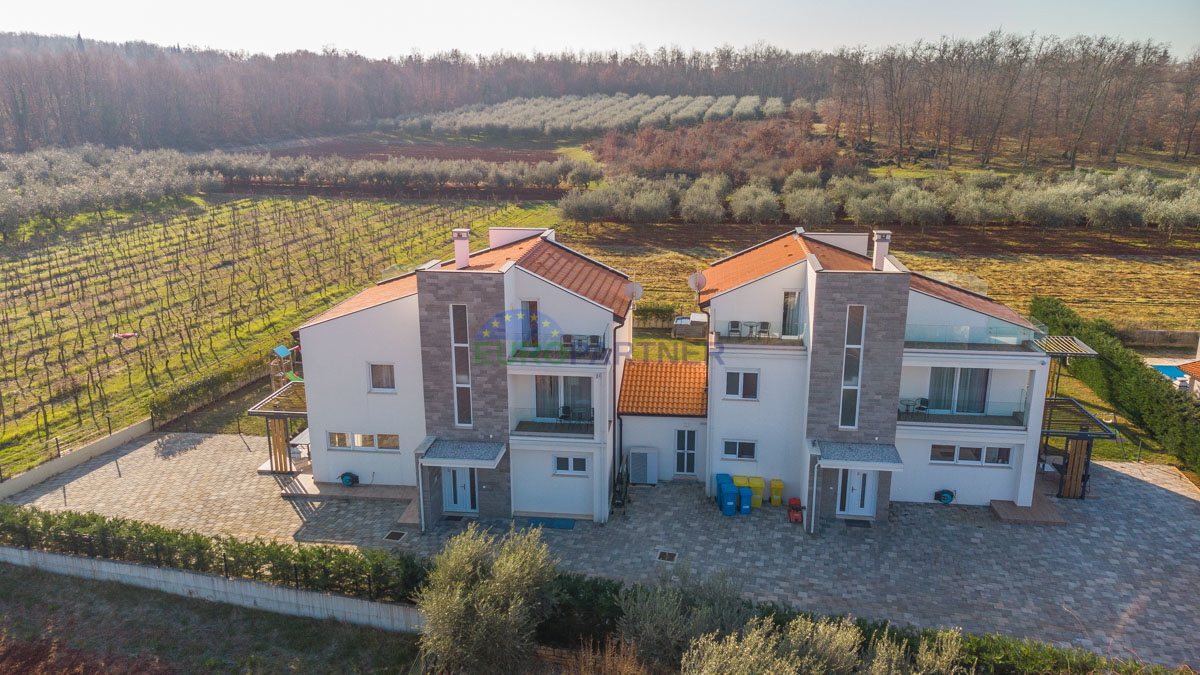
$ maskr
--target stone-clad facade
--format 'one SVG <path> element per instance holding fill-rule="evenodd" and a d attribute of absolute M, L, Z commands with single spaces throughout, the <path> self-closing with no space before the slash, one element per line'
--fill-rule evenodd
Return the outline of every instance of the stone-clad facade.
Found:
<path fill-rule="evenodd" d="M 497 352 L 495 344 L 477 344 L 476 335 L 485 322 L 504 310 L 504 274 L 496 272 L 419 271 L 417 277 L 426 425 L 427 435 L 450 440 L 508 442 L 510 426 L 509 418 L 507 368 L 503 354 Z M 467 307 L 471 364 L 472 422 L 469 428 L 455 425 L 454 378 L 452 354 L 450 306 L 464 303 Z M 484 517 L 507 517 L 511 515 L 511 480 L 507 450 L 496 470 L 477 469 L 478 513 Z M 432 522 L 442 515 L 442 483 L 440 467 L 426 467 L 422 473 L 427 520 Z"/>
<path fill-rule="evenodd" d="M 823 271 L 816 274 L 814 313 L 811 346 L 807 431 L 808 438 L 841 442 L 894 443 L 909 291 L 909 272 L 843 272 Z M 847 309 L 849 305 L 865 305 L 865 335 L 857 429 L 839 429 L 843 361 L 846 333 Z"/>

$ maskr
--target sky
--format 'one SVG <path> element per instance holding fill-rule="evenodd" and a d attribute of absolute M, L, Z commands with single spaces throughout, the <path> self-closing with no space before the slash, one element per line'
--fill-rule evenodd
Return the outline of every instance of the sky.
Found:
<path fill-rule="evenodd" d="M 393 0 L 389 2 L 285 0 L 206 0 L 197 3 L 178 0 L 59 0 L 45 6 L 35 2 L 12 2 L 0 18 L 0 31 L 71 35 L 116 42 L 138 40 L 167 45 L 194 46 L 267 54 L 332 47 L 376 58 L 458 49 L 469 54 L 613 50 L 672 45 L 703 50 L 727 44 L 737 47 L 763 42 L 794 51 L 825 50 L 857 45 L 873 47 L 941 37 L 975 38 L 994 30 L 1058 35 L 1101 34 L 1135 40 L 1150 39 L 1170 43 L 1177 58 L 1200 47 L 1200 0 L 1001 0 L 993 3 L 976 0 L 739 0 L 610 0 L 599 2 L 528 0 Z"/>

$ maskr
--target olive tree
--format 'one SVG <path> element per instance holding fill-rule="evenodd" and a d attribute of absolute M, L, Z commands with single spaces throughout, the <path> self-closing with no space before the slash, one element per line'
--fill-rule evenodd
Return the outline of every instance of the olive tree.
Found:
<path fill-rule="evenodd" d="M 886 199 L 879 195 L 871 195 L 864 197 L 850 198 L 845 204 L 846 213 L 856 224 L 872 227 L 894 222 L 897 216 Z"/>
<path fill-rule="evenodd" d="M 680 203 L 680 216 L 684 221 L 703 225 L 710 225 L 719 223 L 726 216 L 722 198 L 717 191 L 705 185 L 697 183 L 685 192 Z"/>
<path fill-rule="evenodd" d="M 441 553 L 434 557 L 427 583 L 419 592 L 416 601 L 426 620 L 420 635 L 420 648 L 425 659 L 441 671 L 457 673 L 516 673 L 525 671 L 533 649 L 536 625 L 548 615 L 553 599 L 551 588 L 556 564 L 538 530 L 511 531 L 500 537 L 471 523 L 465 531 L 449 540 Z"/>
<path fill-rule="evenodd" d="M 833 223 L 837 206 L 826 195 L 824 190 L 811 188 L 794 190 L 784 194 L 784 206 L 787 213 L 792 220 L 803 225 L 825 225 Z"/>
<path fill-rule="evenodd" d="M 735 219 L 742 222 L 749 222 L 757 225 L 767 222 L 777 222 L 780 217 L 780 209 L 777 194 L 765 186 L 751 184 L 744 186 L 733 192 L 730 202 L 732 214 Z"/>

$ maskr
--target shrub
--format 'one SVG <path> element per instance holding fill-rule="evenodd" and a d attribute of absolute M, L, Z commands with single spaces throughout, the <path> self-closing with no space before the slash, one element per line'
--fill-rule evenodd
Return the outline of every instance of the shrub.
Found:
<path fill-rule="evenodd" d="M 845 209 L 848 216 L 857 224 L 865 226 L 877 226 L 893 222 L 896 218 L 896 214 L 884 197 L 877 195 L 871 195 L 866 197 L 856 198 L 850 198 L 845 204 Z"/>
<path fill-rule="evenodd" d="M 785 193 L 784 198 L 785 209 L 792 220 L 803 225 L 826 225 L 833 222 L 837 207 L 826 195 L 824 190 L 817 189 L 800 189 Z"/>
<path fill-rule="evenodd" d="M 646 224 L 666 221 L 670 216 L 672 205 L 670 195 L 666 190 L 649 188 L 638 191 L 631 196 L 617 202 L 616 207 L 617 214 L 626 221 L 637 224 Z"/>
<path fill-rule="evenodd" d="M 1010 218 L 1010 214 L 1004 203 L 978 189 L 963 190 L 951 204 L 949 210 L 957 222 L 962 225 L 973 226 L 982 226 L 1006 221 Z"/>
<path fill-rule="evenodd" d="M 623 592 L 620 598 L 621 616 L 617 623 L 618 634 L 623 642 L 636 646 L 639 653 L 660 668 L 677 668 L 684 652 L 692 641 L 708 634 L 726 635 L 741 628 L 754 614 L 752 606 L 741 598 L 729 575 L 722 573 L 703 578 L 694 577 L 685 566 L 677 570 L 678 581 L 673 581 L 668 573 L 662 572 L 656 583 L 649 585 L 636 585 Z"/>
<path fill-rule="evenodd" d="M 420 639 L 422 654 L 441 670 L 457 673 L 514 673 L 523 671 L 532 653 L 536 625 L 549 613 L 553 599 L 550 589 L 555 563 L 537 529 L 521 532 L 511 531 L 500 538 L 471 523 L 461 534 L 452 538 L 434 559 L 427 583 L 418 594 L 417 606 L 426 616 Z"/>
<path fill-rule="evenodd" d="M 946 210 L 939 204 L 933 194 L 926 192 L 915 186 L 909 185 L 897 190 L 890 199 L 889 204 L 896 214 L 900 222 L 906 225 L 914 225 L 919 227 L 922 231 L 927 227 L 939 225 L 945 220 Z"/>
<path fill-rule="evenodd" d="M 818 188 L 822 187 L 822 182 L 820 173 L 815 171 L 810 171 L 796 170 L 788 176 L 783 185 L 783 191 L 786 193 L 801 189 Z"/>
<path fill-rule="evenodd" d="M 1185 193 L 1181 198 L 1168 201 L 1153 201 L 1147 209 L 1145 216 L 1147 222 L 1156 226 L 1170 236 L 1183 229 L 1193 229 L 1200 228 L 1200 193 L 1190 191 Z"/>
<path fill-rule="evenodd" d="M 538 643 L 564 647 L 577 645 L 581 640 L 596 644 L 603 644 L 615 633 L 621 610 L 618 600 L 623 587 L 622 582 L 561 571 L 554 579 L 552 585 L 553 602 L 551 612 L 537 628 Z M 668 314 L 668 319 L 674 317 L 673 307 Z"/>
<path fill-rule="evenodd" d="M 644 301 L 636 304 L 634 311 L 636 318 L 653 319 L 668 321 L 673 320 L 676 315 L 677 307 L 669 302 L 657 301 Z"/>
<path fill-rule="evenodd" d="M 740 222 L 749 222 L 757 225 L 766 222 L 777 222 L 780 217 L 780 207 L 776 193 L 769 189 L 760 185 L 746 185 L 733 192 L 730 202 L 733 217 Z"/>
<path fill-rule="evenodd" d="M 1085 211 L 1090 226 L 1100 228 L 1113 230 L 1124 229 L 1140 226 L 1144 224 L 1143 214 L 1147 207 L 1146 198 L 1130 194 L 1110 193 L 1105 193 L 1095 197 L 1087 203 Z"/>
<path fill-rule="evenodd" d="M 989 169 L 985 171 L 975 172 L 966 175 L 963 180 L 963 185 L 968 188 L 982 190 L 992 190 L 1002 188 L 1005 184 L 1005 179 Z"/>
<path fill-rule="evenodd" d="M 716 224 L 724 220 L 725 212 L 722 198 L 717 191 L 707 184 L 703 184 L 698 181 L 685 192 L 680 203 L 680 216 L 684 221 L 704 225 Z"/>
<path fill-rule="evenodd" d="M 1009 199 L 1009 207 L 1015 219 L 1046 229 L 1054 227 L 1064 227 L 1077 224 L 1081 215 L 1076 201 L 1065 192 L 1052 190 L 1015 191 Z"/>

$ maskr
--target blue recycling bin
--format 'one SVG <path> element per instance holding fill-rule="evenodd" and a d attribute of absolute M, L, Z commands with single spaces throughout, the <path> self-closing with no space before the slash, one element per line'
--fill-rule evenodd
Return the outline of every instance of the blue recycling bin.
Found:
<path fill-rule="evenodd" d="M 732 477 L 728 474 L 715 474 L 715 497 L 719 505 L 720 503 L 720 495 L 725 486 L 732 488 Z"/>
<path fill-rule="evenodd" d="M 738 489 L 738 500 L 740 513 L 744 515 L 749 515 L 751 512 L 751 505 L 753 494 L 751 487 L 742 487 Z"/>
<path fill-rule="evenodd" d="M 726 516 L 733 516 L 737 514 L 738 498 L 737 491 L 730 486 L 726 487 L 724 485 L 718 495 L 718 501 L 722 514 Z"/>

